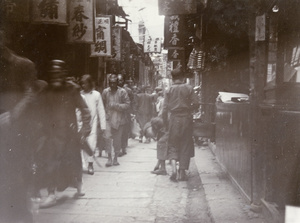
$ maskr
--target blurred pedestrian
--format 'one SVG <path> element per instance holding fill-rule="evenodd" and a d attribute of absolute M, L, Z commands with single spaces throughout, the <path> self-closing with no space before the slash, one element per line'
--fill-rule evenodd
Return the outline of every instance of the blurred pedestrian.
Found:
<path fill-rule="evenodd" d="M 141 89 L 141 92 L 136 95 L 136 118 L 139 124 L 142 131 L 140 137 L 139 142 L 143 142 L 143 138 L 145 134 L 144 135 L 146 129 L 145 128 L 145 124 L 149 122 L 153 116 L 153 106 L 154 96 L 148 93 L 146 93 L 146 88 L 144 85 Z M 149 143 L 150 141 L 150 137 L 146 138 L 146 143 Z"/>
<path fill-rule="evenodd" d="M 190 158 L 194 156 L 194 145 L 192 136 L 193 130 L 193 121 L 192 114 L 193 110 L 198 108 L 199 102 L 196 94 L 195 94 L 192 86 L 184 82 L 184 73 L 181 68 L 182 67 L 178 67 L 171 72 L 173 83 L 171 87 L 166 91 L 164 101 L 162 115 L 164 123 L 169 132 L 168 145 L 168 157 L 171 161 L 172 167 L 172 174 L 170 178 L 173 181 L 177 181 L 177 176 L 176 161 L 179 161 L 179 173 L 178 180 L 183 181 L 188 179 L 185 172 L 189 168 Z"/>
<path fill-rule="evenodd" d="M 156 113 L 158 117 L 161 117 L 162 113 L 163 103 L 164 100 L 163 91 L 158 91 L 157 96 L 157 97 L 155 105 Z"/>
<path fill-rule="evenodd" d="M 119 155 L 120 156 L 126 155 L 127 154 L 126 149 L 128 145 L 128 139 L 131 135 L 131 116 L 133 113 L 133 104 L 134 96 L 132 90 L 128 87 L 124 85 L 125 83 L 124 77 L 122 74 L 118 74 L 118 86 L 122 88 L 126 91 L 130 101 L 130 106 L 128 110 L 126 112 L 125 120 L 126 122 L 122 133 L 121 142 L 121 151 Z"/>
<path fill-rule="evenodd" d="M 126 124 L 126 116 L 128 111 L 130 107 L 130 102 L 129 98 L 125 89 L 118 87 L 117 76 L 116 74 L 110 74 L 108 80 L 109 78 L 109 87 L 105 89 L 102 94 L 103 98 L 103 101 L 106 112 L 107 125 L 106 126 L 107 128 L 104 134 L 105 136 L 107 155 L 108 153 L 108 160 L 106 164 L 107 167 L 114 165 L 119 165 L 118 158 L 121 148 L 121 139 L 123 130 Z M 112 161 L 112 144 L 114 149 L 114 157 Z"/>
<path fill-rule="evenodd" d="M 62 191 L 71 186 L 77 188 L 77 192 L 74 196 L 84 196 L 82 189 L 82 168 L 80 148 L 80 140 L 84 140 L 90 134 L 90 113 L 86 104 L 80 94 L 80 86 L 72 82 L 66 82 L 65 78 L 67 73 L 65 66 L 65 62 L 61 60 L 52 60 L 48 71 L 49 75 L 49 85 L 40 96 L 39 101 L 39 118 L 41 125 L 39 133 L 40 135 L 38 147 L 35 157 L 35 162 L 37 166 L 37 189 L 47 188 L 48 192 L 48 196 L 40 205 L 41 208 L 46 208 L 56 204 L 56 200 L 55 191 Z M 80 109 L 82 124 L 79 134 L 78 132 L 76 113 L 76 108 Z"/>
<path fill-rule="evenodd" d="M 20 222 L 29 223 L 33 222 L 32 215 L 30 209 L 27 205 L 27 195 L 30 183 L 29 179 L 31 175 L 30 168 L 31 167 L 32 141 L 35 137 L 31 133 L 31 118 L 32 111 L 30 111 L 32 103 L 35 98 L 35 91 L 36 71 L 34 63 L 28 59 L 17 55 L 12 51 L 6 47 L 7 39 L 3 30 L 0 30 L 0 68 L 1 72 L 0 79 L 0 166 L 0 222 L 11 223 Z"/>
<path fill-rule="evenodd" d="M 95 152 L 97 148 L 98 135 L 100 135 L 101 134 L 97 131 L 98 129 L 99 124 L 101 133 L 106 129 L 106 118 L 105 111 L 101 95 L 99 92 L 93 89 L 93 81 L 91 75 L 87 74 L 86 74 L 82 76 L 81 81 L 82 90 L 81 93 L 84 97 L 86 103 L 90 111 L 91 117 L 91 121 L 90 123 L 91 127 L 91 131 L 88 137 L 87 136 L 87 141 L 94 154 L 88 157 L 88 174 L 94 175 L 93 161 Z"/>
<path fill-rule="evenodd" d="M 152 128 L 157 137 L 157 163 L 152 172 L 151 170 L 151 173 L 159 175 L 167 175 L 166 167 L 165 164 L 165 160 L 167 160 L 168 144 L 168 133 L 164 127 L 162 118 L 160 117 L 156 117 L 151 120 L 151 122 Z"/>

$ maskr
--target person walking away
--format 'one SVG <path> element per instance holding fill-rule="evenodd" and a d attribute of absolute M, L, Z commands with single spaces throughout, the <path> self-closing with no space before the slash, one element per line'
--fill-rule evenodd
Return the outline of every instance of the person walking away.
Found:
<path fill-rule="evenodd" d="M 197 97 L 194 91 L 192 86 L 185 83 L 184 80 L 184 73 L 181 68 L 182 67 L 178 67 L 171 72 L 173 83 L 171 87 L 166 91 L 164 101 L 162 115 L 164 124 L 168 130 L 169 134 L 168 143 L 168 157 L 171 161 L 172 167 L 172 174 L 169 180 L 177 181 L 176 161 L 179 161 L 179 173 L 178 180 L 183 181 L 188 179 L 185 172 L 189 168 L 190 158 L 194 156 L 194 145 L 192 135 L 193 129 L 193 125 L 192 112 L 199 107 L 199 102 Z"/>
<path fill-rule="evenodd" d="M 82 76 L 81 81 L 81 85 L 83 90 L 81 92 L 85 99 L 85 101 L 90 111 L 91 116 L 91 120 L 90 124 L 91 128 L 91 131 L 87 138 L 87 140 L 88 144 L 94 153 L 95 153 L 97 145 L 98 137 L 99 133 L 97 131 L 99 123 L 100 125 L 100 131 L 103 132 L 106 128 L 106 117 L 103 103 L 101 95 L 98 91 L 94 90 L 93 89 L 93 82 L 92 78 L 90 74 L 86 74 Z M 93 161 L 93 157 L 94 155 L 88 157 L 88 174 L 94 175 Z"/>
<path fill-rule="evenodd" d="M 153 171 L 151 171 L 152 174 L 163 175 L 167 175 L 166 167 L 165 164 L 165 160 L 167 160 L 168 144 L 168 133 L 164 128 L 163 121 L 161 117 L 154 117 L 156 118 L 152 118 L 151 123 L 153 130 L 156 133 L 157 137 L 157 163 Z"/>
<path fill-rule="evenodd" d="M 31 132 L 31 118 L 30 113 L 33 113 L 31 107 L 36 95 L 35 89 L 36 75 L 37 74 L 34 63 L 28 59 L 20 56 L 16 54 L 6 46 L 8 40 L 5 35 L 4 30 L 0 30 L 0 68 L 1 72 L 0 79 L 0 166 L 0 222 L 11 223 L 19 222 L 28 223 L 33 223 L 33 218 L 27 200 L 27 195 L 30 184 L 29 180 L 31 175 L 30 168 L 31 164 L 32 146 L 31 142 L 35 139 Z"/>
<path fill-rule="evenodd" d="M 119 165 L 118 159 L 117 159 L 121 149 L 121 139 L 123 130 L 126 124 L 126 116 L 130 106 L 130 101 L 126 91 L 124 89 L 117 86 L 117 74 L 109 74 L 109 87 L 103 90 L 102 97 L 103 95 L 103 101 L 106 113 L 107 124 L 106 126 L 107 128 L 104 134 L 105 139 L 106 143 L 106 148 L 108 156 L 108 160 L 106 164 L 107 167 L 114 165 Z M 112 161 L 112 148 L 111 144 L 113 145 L 114 151 L 114 157 Z"/>
<path fill-rule="evenodd" d="M 126 149 L 128 145 L 128 138 L 130 137 L 131 129 L 131 116 L 133 112 L 133 100 L 134 96 L 132 90 L 128 87 L 124 85 L 125 83 L 124 77 L 122 74 L 118 74 L 118 86 L 122 88 L 126 91 L 130 101 L 130 106 L 128 110 L 126 112 L 125 120 L 126 122 L 122 133 L 121 142 L 121 151 L 119 155 L 120 156 L 126 155 L 127 154 Z"/>
<path fill-rule="evenodd" d="M 86 104 L 80 94 L 80 87 L 73 82 L 65 82 L 67 72 L 65 66 L 65 62 L 61 60 L 53 60 L 50 62 L 49 77 L 49 84 L 43 93 L 41 93 L 38 101 L 39 109 L 39 122 L 41 123 L 38 148 L 35 155 L 35 162 L 37 166 L 37 189 L 47 188 L 48 192 L 48 197 L 40 203 L 40 208 L 46 208 L 56 204 L 55 191 L 63 191 L 70 186 L 77 188 L 77 192 L 74 196 L 84 196 L 82 189 L 82 166 L 80 148 L 80 140 L 84 140 L 90 134 L 90 113 Z M 78 133 L 76 114 L 76 108 L 80 109 L 82 124 L 80 132 Z"/>
<path fill-rule="evenodd" d="M 153 116 L 153 95 L 146 93 L 146 87 L 142 87 L 141 90 L 141 92 L 136 95 L 136 118 L 139 124 L 142 131 L 140 137 L 139 142 L 143 142 L 144 132 L 144 128 L 146 123 L 150 122 L 150 121 Z M 150 142 L 150 138 L 148 138 L 147 137 L 146 142 Z"/>

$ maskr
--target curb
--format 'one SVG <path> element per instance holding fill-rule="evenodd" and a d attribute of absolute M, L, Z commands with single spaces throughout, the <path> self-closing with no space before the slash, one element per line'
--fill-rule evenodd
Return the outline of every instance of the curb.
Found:
<path fill-rule="evenodd" d="M 197 167 L 202 183 L 205 193 L 206 198 L 208 205 L 209 215 L 211 216 L 213 223 L 266 223 L 266 221 L 258 214 L 251 211 L 251 206 L 247 202 L 243 196 L 234 185 L 233 185 L 228 176 L 227 173 L 222 170 L 221 166 L 215 158 L 214 154 L 208 146 L 204 146 L 200 147 L 195 147 L 195 163 Z"/>

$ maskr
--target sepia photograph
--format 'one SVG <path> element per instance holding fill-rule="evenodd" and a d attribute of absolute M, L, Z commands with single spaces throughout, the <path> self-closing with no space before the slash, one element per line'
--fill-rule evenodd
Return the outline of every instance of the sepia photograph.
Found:
<path fill-rule="evenodd" d="M 300 0 L 0 0 L 0 223 L 300 223 L 300 53 Z"/>

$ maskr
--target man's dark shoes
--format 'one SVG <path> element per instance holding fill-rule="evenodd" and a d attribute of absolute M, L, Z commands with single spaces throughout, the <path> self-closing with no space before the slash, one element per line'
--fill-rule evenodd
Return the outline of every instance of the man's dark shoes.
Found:
<path fill-rule="evenodd" d="M 93 175 L 94 173 L 93 163 L 89 162 L 88 167 L 88 174 Z"/>
<path fill-rule="evenodd" d="M 116 166 L 120 165 L 118 161 L 114 159 L 113 161 L 113 165 Z"/>
<path fill-rule="evenodd" d="M 177 182 L 177 174 L 176 173 L 172 173 L 171 177 L 170 175 L 170 180 L 174 182 Z"/>
<path fill-rule="evenodd" d="M 112 159 L 110 157 L 105 165 L 107 167 L 111 167 L 112 165 Z"/>
<path fill-rule="evenodd" d="M 166 170 L 163 170 L 159 169 L 157 170 L 151 171 L 152 174 L 161 175 L 167 175 L 167 174 Z"/>
<path fill-rule="evenodd" d="M 118 156 L 119 157 L 121 157 L 127 154 L 127 152 L 125 151 L 123 151 L 119 153 Z"/>
<path fill-rule="evenodd" d="M 159 167 L 155 166 L 154 170 L 152 171 L 155 171 L 159 169 Z"/>

